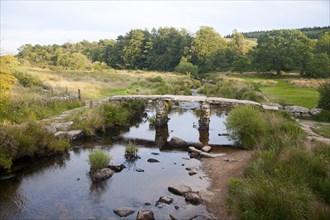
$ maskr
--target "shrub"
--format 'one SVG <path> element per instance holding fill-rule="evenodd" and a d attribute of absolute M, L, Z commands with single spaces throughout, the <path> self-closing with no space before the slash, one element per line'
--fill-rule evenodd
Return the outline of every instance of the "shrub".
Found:
<path fill-rule="evenodd" d="M 228 81 L 225 79 L 221 79 L 220 81 L 215 84 L 217 85 L 209 84 L 205 84 L 203 88 L 199 92 L 203 93 L 208 96 L 214 96 L 227 98 L 238 99 L 244 99 L 259 102 L 265 99 L 264 98 L 259 92 L 258 92 L 256 88 L 253 88 L 244 82 L 238 81 Z"/>
<path fill-rule="evenodd" d="M 263 148 L 268 150 L 272 150 L 278 153 L 285 147 L 300 147 L 302 144 L 304 134 L 302 130 L 295 122 L 290 120 L 287 116 L 281 113 L 269 112 L 270 111 L 264 112 L 256 107 L 245 105 L 247 106 L 239 106 L 232 110 L 227 120 L 226 127 L 231 132 L 230 136 L 237 144 L 246 149 Z"/>
<path fill-rule="evenodd" d="M 176 72 L 190 75 L 191 74 L 192 76 L 197 77 L 198 75 L 198 66 L 194 65 L 187 60 L 187 59 L 183 57 L 178 65 L 176 66 L 174 71 Z"/>
<path fill-rule="evenodd" d="M 125 150 L 125 158 L 128 159 L 134 159 L 138 157 L 138 154 L 137 156 L 138 149 L 135 143 L 131 142 L 129 142 L 129 143 Z"/>
<path fill-rule="evenodd" d="M 15 155 L 17 151 L 17 142 L 12 136 L 8 135 L 4 129 L 5 128 L 0 127 L 0 168 L 4 168 L 4 169 L 8 170 L 11 168 L 12 164 L 12 160 Z"/>
<path fill-rule="evenodd" d="M 231 111 L 230 115 L 227 119 L 226 125 L 227 129 L 231 132 L 230 136 L 237 144 L 246 149 L 250 149 L 259 148 L 261 143 L 260 144 L 261 137 L 265 135 L 266 131 L 266 123 L 265 119 L 261 116 L 261 112 L 254 107 L 249 105 L 240 106 Z"/>
<path fill-rule="evenodd" d="M 321 84 L 318 89 L 318 90 L 320 94 L 318 105 L 319 107 L 330 111 L 330 80 L 325 83 Z"/>
<path fill-rule="evenodd" d="M 18 81 L 23 87 L 27 87 L 38 86 L 45 88 L 49 88 L 47 86 L 43 85 L 42 81 L 34 76 L 31 75 L 27 73 L 21 72 L 16 70 L 13 74 Z"/>
<path fill-rule="evenodd" d="M 111 159 L 111 157 L 107 155 L 104 151 L 98 150 L 94 150 L 89 154 L 88 159 L 89 157 L 88 163 L 90 164 L 91 168 L 91 170 L 95 170 L 107 167 Z"/>

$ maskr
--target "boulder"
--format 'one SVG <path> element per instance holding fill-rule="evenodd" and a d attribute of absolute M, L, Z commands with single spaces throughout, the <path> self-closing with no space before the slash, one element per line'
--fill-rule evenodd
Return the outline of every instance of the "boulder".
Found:
<path fill-rule="evenodd" d="M 204 146 L 203 143 L 199 142 L 195 142 L 197 143 L 192 143 L 192 146 L 198 149 L 200 149 Z"/>
<path fill-rule="evenodd" d="M 69 121 L 67 122 L 59 123 L 55 124 L 55 129 L 56 127 L 57 131 L 68 131 L 69 128 L 73 125 L 73 121 Z"/>
<path fill-rule="evenodd" d="M 184 194 L 184 197 L 187 202 L 192 204 L 195 205 L 199 205 L 201 202 L 201 198 L 197 192 L 188 192 Z"/>
<path fill-rule="evenodd" d="M 126 168 L 127 167 L 123 164 L 118 164 L 120 165 L 108 165 L 108 169 L 109 168 L 115 172 L 117 173 L 122 171 L 122 170 Z"/>
<path fill-rule="evenodd" d="M 205 152 L 209 152 L 211 150 L 211 146 L 205 145 L 207 146 L 204 146 L 201 150 Z"/>
<path fill-rule="evenodd" d="M 67 134 L 69 137 L 71 141 L 77 140 L 78 139 L 82 137 L 83 135 L 83 131 L 81 130 L 70 130 L 72 131 L 68 131 Z"/>
<path fill-rule="evenodd" d="M 321 113 L 322 109 L 318 108 L 314 108 L 310 110 L 309 113 L 313 116 L 317 116 Z"/>
<path fill-rule="evenodd" d="M 177 137 L 172 137 L 169 143 L 170 146 L 175 147 L 187 147 L 188 145 L 189 144 L 185 141 Z"/>
<path fill-rule="evenodd" d="M 162 203 L 171 204 L 173 202 L 173 198 L 165 196 L 162 196 L 162 198 L 161 196 L 157 202 L 158 203 Z"/>
<path fill-rule="evenodd" d="M 141 210 L 139 211 L 138 211 L 137 215 L 136 220 L 153 220 L 155 219 L 154 216 L 153 212 L 149 210 Z"/>
<path fill-rule="evenodd" d="M 289 113 L 293 115 L 294 116 L 298 117 L 301 116 L 306 117 L 310 116 L 309 111 L 309 109 L 304 107 L 298 106 L 286 106 L 285 108 L 284 106 L 284 111 Z"/>
<path fill-rule="evenodd" d="M 152 163 L 158 163 L 159 161 L 158 160 L 153 158 L 149 158 L 147 161 L 147 162 Z"/>
<path fill-rule="evenodd" d="M 109 168 L 103 168 L 92 172 L 91 175 L 92 180 L 96 182 L 102 181 L 107 179 L 111 177 L 115 172 Z"/>
<path fill-rule="evenodd" d="M 192 190 L 189 186 L 183 185 L 178 185 L 176 186 L 170 186 L 169 185 L 168 190 L 171 192 L 177 195 L 183 196 L 184 194 L 192 191 Z"/>
<path fill-rule="evenodd" d="M 135 211 L 130 209 L 124 208 L 118 208 L 120 209 L 116 209 L 115 208 L 114 213 L 120 217 L 126 217 L 134 213 Z"/>

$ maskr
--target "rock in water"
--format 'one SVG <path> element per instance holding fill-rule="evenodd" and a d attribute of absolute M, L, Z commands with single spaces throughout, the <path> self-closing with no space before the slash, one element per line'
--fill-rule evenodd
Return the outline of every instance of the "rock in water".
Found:
<path fill-rule="evenodd" d="M 185 141 L 177 137 L 172 137 L 169 143 L 170 146 L 175 147 L 187 147 L 188 145 L 189 144 Z"/>
<path fill-rule="evenodd" d="M 111 177 L 115 172 L 112 170 L 108 168 L 101 168 L 103 169 L 99 169 L 91 173 L 91 177 L 93 181 L 97 182 L 105 180 Z"/>
<path fill-rule="evenodd" d="M 145 171 L 141 168 L 137 168 L 136 171 L 137 172 L 143 172 Z"/>
<path fill-rule="evenodd" d="M 160 162 L 158 160 L 153 158 L 150 158 L 146 161 L 150 163 L 155 163 Z"/>
<path fill-rule="evenodd" d="M 185 193 L 193 191 L 192 190 L 189 186 L 183 185 L 178 185 L 176 186 L 170 186 L 169 185 L 168 190 L 171 192 L 177 195 L 183 196 Z"/>
<path fill-rule="evenodd" d="M 189 175 L 192 176 L 198 173 L 194 171 L 189 171 Z"/>
<path fill-rule="evenodd" d="M 120 217 L 126 217 L 134 213 L 136 211 L 130 210 L 132 209 L 122 208 L 118 208 L 120 209 L 116 209 L 115 208 L 114 213 Z"/>
<path fill-rule="evenodd" d="M 136 220 L 154 220 L 154 215 L 152 211 L 148 210 L 142 210 L 138 211 L 137 215 Z"/>
<path fill-rule="evenodd" d="M 197 192 L 188 192 L 184 194 L 184 197 L 186 201 L 194 205 L 199 205 L 201 202 L 201 198 Z"/>
<path fill-rule="evenodd" d="M 115 172 L 117 173 L 120 172 L 125 168 L 127 167 L 123 164 L 119 164 L 121 165 L 108 165 L 108 169 L 109 168 Z"/>
<path fill-rule="evenodd" d="M 170 204 L 173 202 L 173 198 L 168 197 L 166 196 L 162 196 L 162 198 L 161 196 L 157 202 L 159 203 L 163 203 Z"/>

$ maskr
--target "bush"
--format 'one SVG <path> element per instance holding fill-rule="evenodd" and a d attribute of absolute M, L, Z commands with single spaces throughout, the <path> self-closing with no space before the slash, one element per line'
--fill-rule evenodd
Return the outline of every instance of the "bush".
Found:
<path fill-rule="evenodd" d="M 319 107 L 324 109 L 330 111 L 330 81 L 327 81 L 327 82 L 320 85 L 318 89 L 318 90 L 320 94 L 318 105 Z"/>
<path fill-rule="evenodd" d="M 88 158 L 89 157 L 88 163 L 90 164 L 91 168 L 91 170 L 95 170 L 107 167 L 111 159 L 111 157 L 109 156 L 104 152 L 100 150 L 94 150 L 89 154 Z"/>
<path fill-rule="evenodd" d="M 49 88 L 47 86 L 43 85 L 43 83 L 37 78 L 27 73 L 22 72 L 18 71 L 15 71 L 13 74 L 18 81 L 23 87 L 27 87 L 38 86 L 45 88 Z"/>
<path fill-rule="evenodd" d="M 255 107 L 248 105 L 238 107 L 231 111 L 230 115 L 227 119 L 226 125 L 227 129 L 231 132 L 230 137 L 240 146 L 246 149 L 250 149 L 259 148 L 261 143 L 260 144 L 261 137 L 266 134 L 266 123 L 265 119 L 261 115 L 261 111 L 258 111 Z"/>
<path fill-rule="evenodd" d="M 11 168 L 12 164 L 12 160 L 15 155 L 17 151 L 17 142 L 13 137 L 9 135 L 5 132 L 4 128 L 0 127 L 0 168 L 4 168 L 4 169 L 8 170 Z"/>
<path fill-rule="evenodd" d="M 194 65 L 188 61 L 187 60 L 187 59 L 183 57 L 178 65 L 176 66 L 174 71 L 180 73 L 191 75 L 195 77 L 199 76 L 198 75 L 198 66 Z"/>
<path fill-rule="evenodd" d="M 304 133 L 300 127 L 294 122 L 281 113 L 269 112 L 270 111 L 265 112 L 253 106 L 246 105 L 244 106 L 239 106 L 232 110 L 227 120 L 226 127 L 231 132 L 230 136 L 236 143 L 238 145 L 246 149 L 251 149 L 262 148 L 274 151 L 278 153 L 285 147 L 300 147 L 302 143 Z"/>
<path fill-rule="evenodd" d="M 264 97 L 258 92 L 256 88 L 253 88 L 244 82 L 238 81 L 226 81 L 225 79 L 221 79 L 220 81 L 215 84 L 217 85 L 209 84 L 205 84 L 203 88 L 199 91 L 202 93 L 208 96 L 212 96 L 228 98 L 244 100 L 249 100 L 259 102 L 264 100 Z"/>
<path fill-rule="evenodd" d="M 7 169 L 10 169 L 13 160 L 21 158 L 27 156 L 32 157 L 41 152 L 62 152 L 69 148 L 70 144 L 69 139 L 56 139 L 52 133 L 48 131 L 41 123 L 33 122 L 29 122 L 21 125 L 8 126 L 0 129 L 0 167 Z"/>

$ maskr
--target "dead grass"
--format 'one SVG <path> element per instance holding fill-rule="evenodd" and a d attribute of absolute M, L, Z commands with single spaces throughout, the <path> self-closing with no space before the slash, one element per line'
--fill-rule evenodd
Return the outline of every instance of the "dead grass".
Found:
<path fill-rule="evenodd" d="M 293 87 L 306 88 L 318 88 L 320 84 L 324 83 L 328 80 L 324 79 L 288 79 L 287 81 L 292 84 L 295 86 Z"/>

